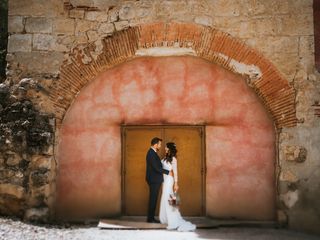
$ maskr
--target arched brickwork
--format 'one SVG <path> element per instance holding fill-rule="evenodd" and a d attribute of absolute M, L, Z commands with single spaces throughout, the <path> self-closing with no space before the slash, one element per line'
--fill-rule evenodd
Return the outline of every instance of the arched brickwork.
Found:
<path fill-rule="evenodd" d="M 279 72 L 274 65 L 258 52 L 228 34 L 216 29 L 192 24 L 172 23 L 159 23 L 132 27 L 125 30 L 117 32 L 113 35 L 102 40 L 103 46 L 102 52 L 97 56 L 95 56 L 95 44 L 74 49 L 70 62 L 66 63 L 62 66 L 60 78 L 54 85 L 50 95 L 50 98 L 55 108 L 57 123 L 61 123 L 68 108 L 83 86 L 92 80 L 101 72 L 112 67 L 136 57 L 137 50 L 158 47 L 188 48 L 194 51 L 196 56 L 220 65 L 231 71 L 245 76 L 249 85 L 253 88 L 262 101 L 273 118 L 277 128 L 290 127 L 295 126 L 297 122 L 295 110 L 295 93 L 293 87 L 289 83 Z"/>

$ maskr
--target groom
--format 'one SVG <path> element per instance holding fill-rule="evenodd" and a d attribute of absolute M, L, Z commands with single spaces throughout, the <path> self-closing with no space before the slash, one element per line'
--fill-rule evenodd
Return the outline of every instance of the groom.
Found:
<path fill-rule="evenodd" d="M 161 185 L 163 181 L 163 174 L 167 174 L 167 175 L 171 174 L 169 171 L 162 168 L 162 164 L 160 159 L 157 153 L 157 151 L 159 151 L 161 147 L 162 139 L 156 137 L 151 140 L 151 147 L 148 151 L 146 157 L 146 180 L 149 186 L 149 200 L 148 211 L 147 222 L 152 223 L 160 223 L 159 221 L 154 218 L 156 206 L 157 204 L 158 195 Z"/>

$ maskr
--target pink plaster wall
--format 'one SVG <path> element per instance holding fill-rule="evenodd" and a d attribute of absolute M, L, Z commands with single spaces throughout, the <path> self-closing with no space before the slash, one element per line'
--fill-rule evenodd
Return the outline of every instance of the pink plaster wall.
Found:
<path fill-rule="evenodd" d="M 120 124 L 206 124 L 206 161 L 207 167 L 206 190 L 206 207 L 208 215 L 222 217 L 235 217 L 247 219 L 273 219 L 275 206 L 274 162 L 275 154 L 275 136 L 273 124 L 261 103 L 242 78 L 218 66 L 195 57 L 163 57 L 159 58 L 146 57 L 136 59 L 118 66 L 103 73 L 83 89 L 67 113 L 62 126 L 56 155 L 59 166 L 57 186 L 57 212 L 64 216 L 68 214 L 87 216 L 100 216 L 120 214 L 121 184 L 121 149 Z"/>

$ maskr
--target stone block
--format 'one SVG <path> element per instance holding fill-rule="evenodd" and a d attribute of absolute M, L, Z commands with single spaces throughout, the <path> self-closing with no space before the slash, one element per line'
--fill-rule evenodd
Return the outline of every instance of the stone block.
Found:
<path fill-rule="evenodd" d="M 75 28 L 75 20 L 73 19 L 55 19 L 53 23 L 53 31 L 54 33 L 63 34 L 74 34 Z"/>
<path fill-rule="evenodd" d="M 115 8 L 113 9 L 108 12 L 109 16 L 109 22 L 115 22 L 119 20 L 119 9 Z"/>
<path fill-rule="evenodd" d="M 5 162 L 3 157 L 2 156 L 1 154 L 0 157 L 0 169 L 3 167 Z"/>
<path fill-rule="evenodd" d="M 297 0 L 295 1 L 290 1 L 290 3 L 288 7 L 289 8 L 289 12 L 294 15 L 295 14 L 300 14 L 302 13 L 307 14 L 305 13 L 313 14 L 313 1 L 311 0 Z"/>
<path fill-rule="evenodd" d="M 93 30 L 97 28 L 98 23 L 96 22 L 85 20 L 77 20 L 76 22 L 75 33 L 81 33 L 85 32 L 89 30 Z"/>
<path fill-rule="evenodd" d="M 120 20 L 127 20 L 132 19 L 136 16 L 136 12 L 135 7 L 133 4 L 133 3 L 128 2 L 128 3 L 122 5 L 119 11 L 119 16 Z"/>
<path fill-rule="evenodd" d="M 283 170 L 280 174 L 280 181 L 293 182 L 297 182 L 299 180 L 298 177 L 289 170 Z"/>
<path fill-rule="evenodd" d="M 71 9 L 69 12 L 69 16 L 70 18 L 83 19 L 84 17 L 85 12 L 84 10 L 76 9 Z"/>
<path fill-rule="evenodd" d="M 129 22 L 127 21 L 120 21 L 118 22 L 113 23 L 115 24 L 115 27 L 118 32 L 119 31 L 124 29 L 128 27 L 129 27 Z"/>
<path fill-rule="evenodd" d="M 269 16 L 265 16 L 267 17 L 260 17 L 256 19 L 252 19 L 250 20 L 254 21 L 254 27 L 255 35 L 267 35 L 272 36 L 277 35 L 277 34 L 282 31 L 278 28 L 280 27 L 277 18 L 273 18 Z"/>
<path fill-rule="evenodd" d="M 49 217 L 49 209 L 47 208 L 33 208 L 29 209 L 25 212 L 24 219 L 28 221 L 37 222 L 47 222 Z"/>
<path fill-rule="evenodd" d="M 263 37 L 257 37 L 251 38 L 246 41 L 247 44 L 261 52 L 266 53 L 297 53 L 298 51 L 299 42 L 299 38 L 295 36 L 289 36 L 291 37 L 284 36 L 277 37 L 279 36 L 272 37 L 266 36 L 265 36 Z"/>
<path fill-rule="evenodd" d="M 277 222 L 281 225 L 286 225 L 288 221 L 288 217 L 286 213 L 282 210 L 278 210 L 277 213 Z"/>
<path fill-rule="evenodd" d="M 214 16 L 225 16 L 229 17 L 238 16 L 240 15 L 240 2 L 236 1 L 217 0 L 210 1 L 210 6 L 213 12 Z"/>
<path fill-rule="evenodd" d="M 280 200 L 287 206 L 285 207 L 291 208 L 295 205 L 299 198 L 299 194 L 298 190 L 294 190 L 296 191 L 288 191 L 287 193 L 283 194 L 280 195 Z"/>
<path fill-rule="evenodd" d="M 82 33 L 76 33 L 75 36 L 75 42 L 78 44 L 83 44 L 88 42 L 88 37 L 86 33 L 84 32 Z"/>
<path fill-rule="evenodd" d="M 109 17 L 108 12 L 106 11 L 89 11 L 85 13 L 85 19 L 91 21 L 105 22 L 108 21 Z"/>
<path fill-rule="evenodd" d="M 30 34 L 13 34 L 15 35 L 10 35 L 8 41 L 8 52 L 31 52 L 32 35 Z"/>
<path fill-rule="evenodd" d="M 94 4 L 93 7 L 98 8 L 100 10 L 107 10 L 111 7 L 117 6 L 119 4 L 119 0 L 94 0 Z"/>
<path fill-rule="evenodd" d="M 23 32 L 24 29 L 23 18 L 22 16 L 9 16 L 8 19 L 8 32 L 11 33 L 19 33 Z"/>
<path fill-rule="evenodd" d="M 239 22 L 238 24 L 232 26 L 234 27 L 231 28 L 232 32 L 232 33 L 241 38 L 252 38 L 256 36 L 256 21 L 250 19 L 248 20 L 244 20 Z"/>
<path fill-rule="evenodd" d="M 0 180 L 11 179 L 15 176 L 15 171 L 11 169 L 5 168 L 1 168 L 0 173 Z"/>
<path fill-rule="evenodd" d="M 257 0 L 253 1 L 249 0 L 246 0 L 241 2 L 240 9 L 241 7 L 241 13 L 246 16 L 255 16 L 281 14 L 285 14 L 289 13 L 289 4 L 288 0 L 283 0 L 279 1 L 275 0 L 271 0 L 267 1 L 263 0 Z"/>
<path fill-rule="evenodd" d="M 296 69 L 299 62 L 299 56 L 298 52 L 286 53 L 280 53 L 264 52 L 264 55 L 272 61 L 275 66 L 277 66 L 278 70 L 287 78 L 289 82 L 293 81 L 294 77 L 296 73 Z"/>
<path fill-rule="evenodd" d="M 33 39 L 33 50 L 51 50 L 52 48 L 52 46 L 55 40 L 53 36 L 52 35 L 44 34 L 34 34 Z"/>
<path fill-rule="evenodd" d="M 31 166 L 29 166 L 33 169 L 50 169 L 51 167 L 51 161 L 53 161 L 52 157 L 50 157 L 42 155 L 33 155 L 31 159 Z"/>
<path fill-rule="evenodd" d="M 35 187 L 40 187 L 47 184 L 49 181 L 49 172 L 47 168 L 38 168 L 38 169 L 32 172 L 31 174 L 32 186 Z"/>
<path fill-rule="evenodd" d="M 150 8 L 144 7 L 139 7 L 141 8 L 137 8 L 136 11 L 136 17 L 141 18 L 145 18 L 150 15 L 151 11 L 151 6 Z"/>
<path fill-rule="evenodd" d="M 279 16 L 277 23 L 277 28 L 278 26 L 279 32 L 277 32 L 281 35 L 293 36 L 310 35 L 310 36 L 314 34 L 313 21 L 313 15 L 311 14 L 301 14 L 297 15 L 285 15 Z"/>
<path fill-rule="evenodd" d="M 313 52 L 303 52 L 299 54 L 300 60 L 299 65 L 299 69 L 300 69 L 306 73 L 309 74 L 314 72 L 315 60 L 315 58 Z"/>
<path fill-rule="evenodd" d="M 51 33 L 52 31 L 52 20 L 48 18 L 42 17 L 37 17 L 33 18 L 27 18 L 26 20 L 26 24 L 25 28 L 26 32 L 31 33 Z"/>
<path fill-rule="evenodd" d="M 306 53 L 312 55 L 314 54 L 314 36 L 300 36 L 299 39 L 299 54 Z"/>
<path fill-rule="evenodd" d="M 110 23 L 104 23 L 100 24 L 100 25 L 98 29 L 98 32 L 101 34 L 108 34 L 112 33 L 115 29 L 114 24 Z"/>
<path fill-rule="evenodd" d="M 24 211 L 24 199 L 18 199 L 12 196 L 7 195 L 3 197 L 0 197 L 0 209 L 1 215 L 22 217 L 21 216 L 21 215 Z"/>
<path fill-rule="evenodd" d="M 22 199 L 23 198 L 25 193 L 25 189 L 22 187 L 17 185 L 9 184 L 0 184 L 0 194 L 5 194 L 13 196 L 18 199 Z"/>
<path fill-rule="evenodd" d="M 197 16 L 194 21 L 195 21 L 195 23 L 207 26 L 212 26 L 213 21 L 211 17 L 207 16 Z"/>
<path fill-rule="evenodd" d="M 79 6 L 92 7 L 93 7 L 94 3 L 94 1 L 92 0 L 70 0 L 70 4 L 75 7 Z"/>
<path fill-rule="evenodd" d="M 40 16 L 55 17 L 61 14 L 63 14 L 64 10 L 63 7 L 64 7 L 62 2 L 60 1 L 37 0 L 27 0 L 29 1 L 21 0 L 12 0 L 8 1 L 8 11 L 9 15 L 31 16 Z"/>
<path fill-rule="evenodd" d="M 299 147 L 297 146 L 285 146 L 284 151 L 285 156 L 285 160 L 290 161 L 294 161 L 297 157 L 299 153 Z"/>
<path fill-rule="evenodd" d="M 22 158 L 16 153 L 13 152 L 8 154 L 7 153 L 5 154 L 6 164 L 6 165 L 11 166 L 17 166 L 21 160 Z"/>
<path fill-rule="evenodd" d="M 63 53 L 55 52 L 31 52 L 29 53 L 16 53 L 15 55 L 15 59 L 19 64 L 22 71 L 27 72 L 37 73 L 46 74 L 44 73 L 51 74 L 57 74 L 59 73 L 59 69 L 62 64 L 64 58 L 64 54 Z"/>
<path fill-rule="evenodd" d="M 61 36 L 57 36 L 55 37 L 55 41 L 52 47 L 52 50 L 59 52 L 69 52 L 72 47 L 75 40 L 75 37 L 72 35 L 66 35 L 68 36 L 63 35 Z"/>
<path fill-rule="evenodd" d="M 88 32 L 87 30 L 87 34 L 89 42 L 94 42 L 99 39 L 99 35 L 97 31 L 93 30 L 89 30 Z"/>
<path fill-rule="evenodd" d="M 24 176 L 23 172 L 19 171 L 14 171 L 14 175 L 12 176 L 11 176 L 10 180 L 10 184 L 16 185 L 19 186 L 24 186 L 24 185 L 26 181 L 27 176 Z M 8 171 L 7 174 L 11 174 L 13 173 Z"/>
<path fill-rule="evenodd" d="M 49 194 L 50 194 L 50 186 L 51 185 L 47 184 L 40 187 L 35 187 L 31 188 L 29 192 L 28 191 L 29 196 L 28 201 L 28 206 L 33 207 L 37 207 L 42 206 L 46 204 L 46 199 Z"/>
<path fill-rule="evenodd" d="M 284 155 L 284 159 L 287 161 L 304 162 L 306 159 L 307 155 L 307 151 L 304 147 L 298 146 L 285 146 L 282 150 L 282 151 Z"/>

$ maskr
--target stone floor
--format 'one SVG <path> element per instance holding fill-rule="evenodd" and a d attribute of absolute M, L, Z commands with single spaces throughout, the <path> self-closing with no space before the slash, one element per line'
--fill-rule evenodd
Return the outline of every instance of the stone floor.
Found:
<path fill-rule="evenodd" d="M 162 239 L 186 240 L 201 239 L 238 240 L 242 239 L 251 240 L 255 239 L 264 240 L 270 239 L 275 240 L 313 240 L 320 239 L 320 236 L 301 233 L 284 229 L 247 227 L 225 227 L 209 229 L 199 229 L 194 232 L 181 232 L 162 230 L 102 230 L 94 225 L 84 225 L 60 226 L 38 225 L 34 225 L 8 218 L 0 218 L 0 239 L 3 240 L 55 240 L 69 239 L 74 240 L 102 240 L 107 239 L 118 240 L 133 240 L 137 239 L 142 240 L 164 240 Z"/>

